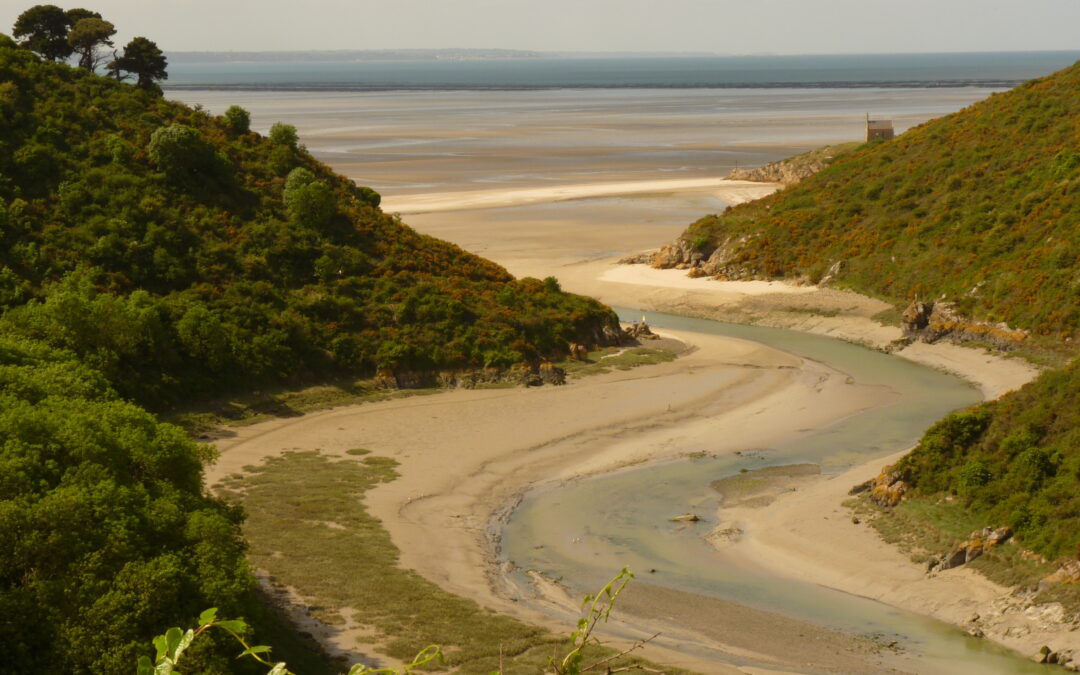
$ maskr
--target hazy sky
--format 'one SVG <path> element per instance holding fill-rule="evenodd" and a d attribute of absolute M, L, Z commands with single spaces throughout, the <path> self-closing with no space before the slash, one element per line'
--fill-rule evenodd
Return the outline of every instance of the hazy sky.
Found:
<path fill-rule="evenodd" d="M 725 54 L 772 53 L 776 54 L 1043 50 L 1080 48 L 1080 0 L 613 0 L 82 0 L 74 5 L 97 10 L 117 26 L 120 45 L 137 34 L 151 38 L 165 50 L 267 50 L 479 47 L 564 51 L 701 51 Z M 9 33 L 17 15 L 34 2 L 0 0 L 0 31 Z"/>

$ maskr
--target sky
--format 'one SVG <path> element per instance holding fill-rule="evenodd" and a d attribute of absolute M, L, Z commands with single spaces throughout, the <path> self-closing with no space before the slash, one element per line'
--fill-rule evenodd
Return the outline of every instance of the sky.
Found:
<path fill-rule="evenodd" d="M 423 48 L 494 48 L 557 51 L 707 52 L 721 54 L 791 54 L 1067 50 L 1080 48 L 1080 0 L 659 0 L 231 0 L 80 0 L 80 5 L 98 11 L 116 26 L 118 46 L 137 35 L 148 37 L 166 51 L 240 51 Z M 0 0 L 0 32 L 9 33 L 17 16 L 34 2 Z"/>

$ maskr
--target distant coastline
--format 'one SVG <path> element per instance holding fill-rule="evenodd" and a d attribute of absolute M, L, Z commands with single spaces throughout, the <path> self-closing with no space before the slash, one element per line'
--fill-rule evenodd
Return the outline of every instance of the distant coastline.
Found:
<path fill-rule="evenodd" d="M 724 56 L 693 54 L 638 55 L 628 54 L 564 54 L 518 50 L 449 49 L 445 50 L 398 50 L 275 52 L 170 52 L 170 79 L 162 85 L 168 90 L 386 91 L 597 89 L 872 88 L 941 88 L 974 87 L 1005 89 L 1065 67 L 1080 59 L 1080 51 L 925 54 L 892 54 L 785 56 L 772 55 Z"/>

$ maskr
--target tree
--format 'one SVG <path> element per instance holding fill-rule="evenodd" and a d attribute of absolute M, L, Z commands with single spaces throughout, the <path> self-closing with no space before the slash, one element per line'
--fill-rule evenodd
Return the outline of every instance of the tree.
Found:
<path fill-rule="evenodd" d="M 39 54 L 45 59 L 56 61 L 69 57 L 73 51 L 67 39 L 71 25 L 69 17 L 61 8 L 54 5 L 36 5 L 20 14 L 13 28 L 13 37 L 22 39 L 19 45 Z"/>
<path fill-rule="evenodd" d="M 137 78 L 136 86 L 143 89 L 151 90 L 156 87 L 155 81 L 168 78 L 166 70 L 167 60 L 163 53 L 154 42 L 144 37 L 135 37 L 125 46 L 123 55 L 109 64 L 109 69 L 116 72 L 119 80 L 119 72 L 124 71 L 135 74 Z"/>
<path fill-rule="evenodd" d="M 295 149 L 298 142 L 298 134 L 295 126 L 279 122 L 275 122 L 271 127 L 268 138 L 272 144 L 286 146 Z"/>
<path fill-rule="evenodd" d="M 237 133 L 246 133 L 250 132 L 250 113 L 243 108 L 237 105 L 232 105 L 225 111 L 223 116 L 227 124 L 231 130 Z"/>
<path fill-rule="evenodd" d="M 100 18 L 91 17 L 79 19 L 73 26 L 67 37 L 68 43 L 75 53 L 79 55 L 79 67 L 93 72 L 104 57 L 98 52 L 101 45 L 112 46 L 111 36 L 115 34 L 116 30 L 113 24 Z M 75 11 L 87 11 L 85 10 L 71 10 Z"/>

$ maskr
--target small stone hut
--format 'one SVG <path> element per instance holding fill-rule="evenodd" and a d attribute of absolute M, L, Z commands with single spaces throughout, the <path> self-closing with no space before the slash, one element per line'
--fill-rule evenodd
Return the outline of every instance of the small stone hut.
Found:
<path fill-rule="evenodd" d="M 866 141 L 868 142 L 877 139 L 890 140 L 894 138 L 894 130 L 891 120 L 871 120 L 868 113 L 866 119 Z"/>

